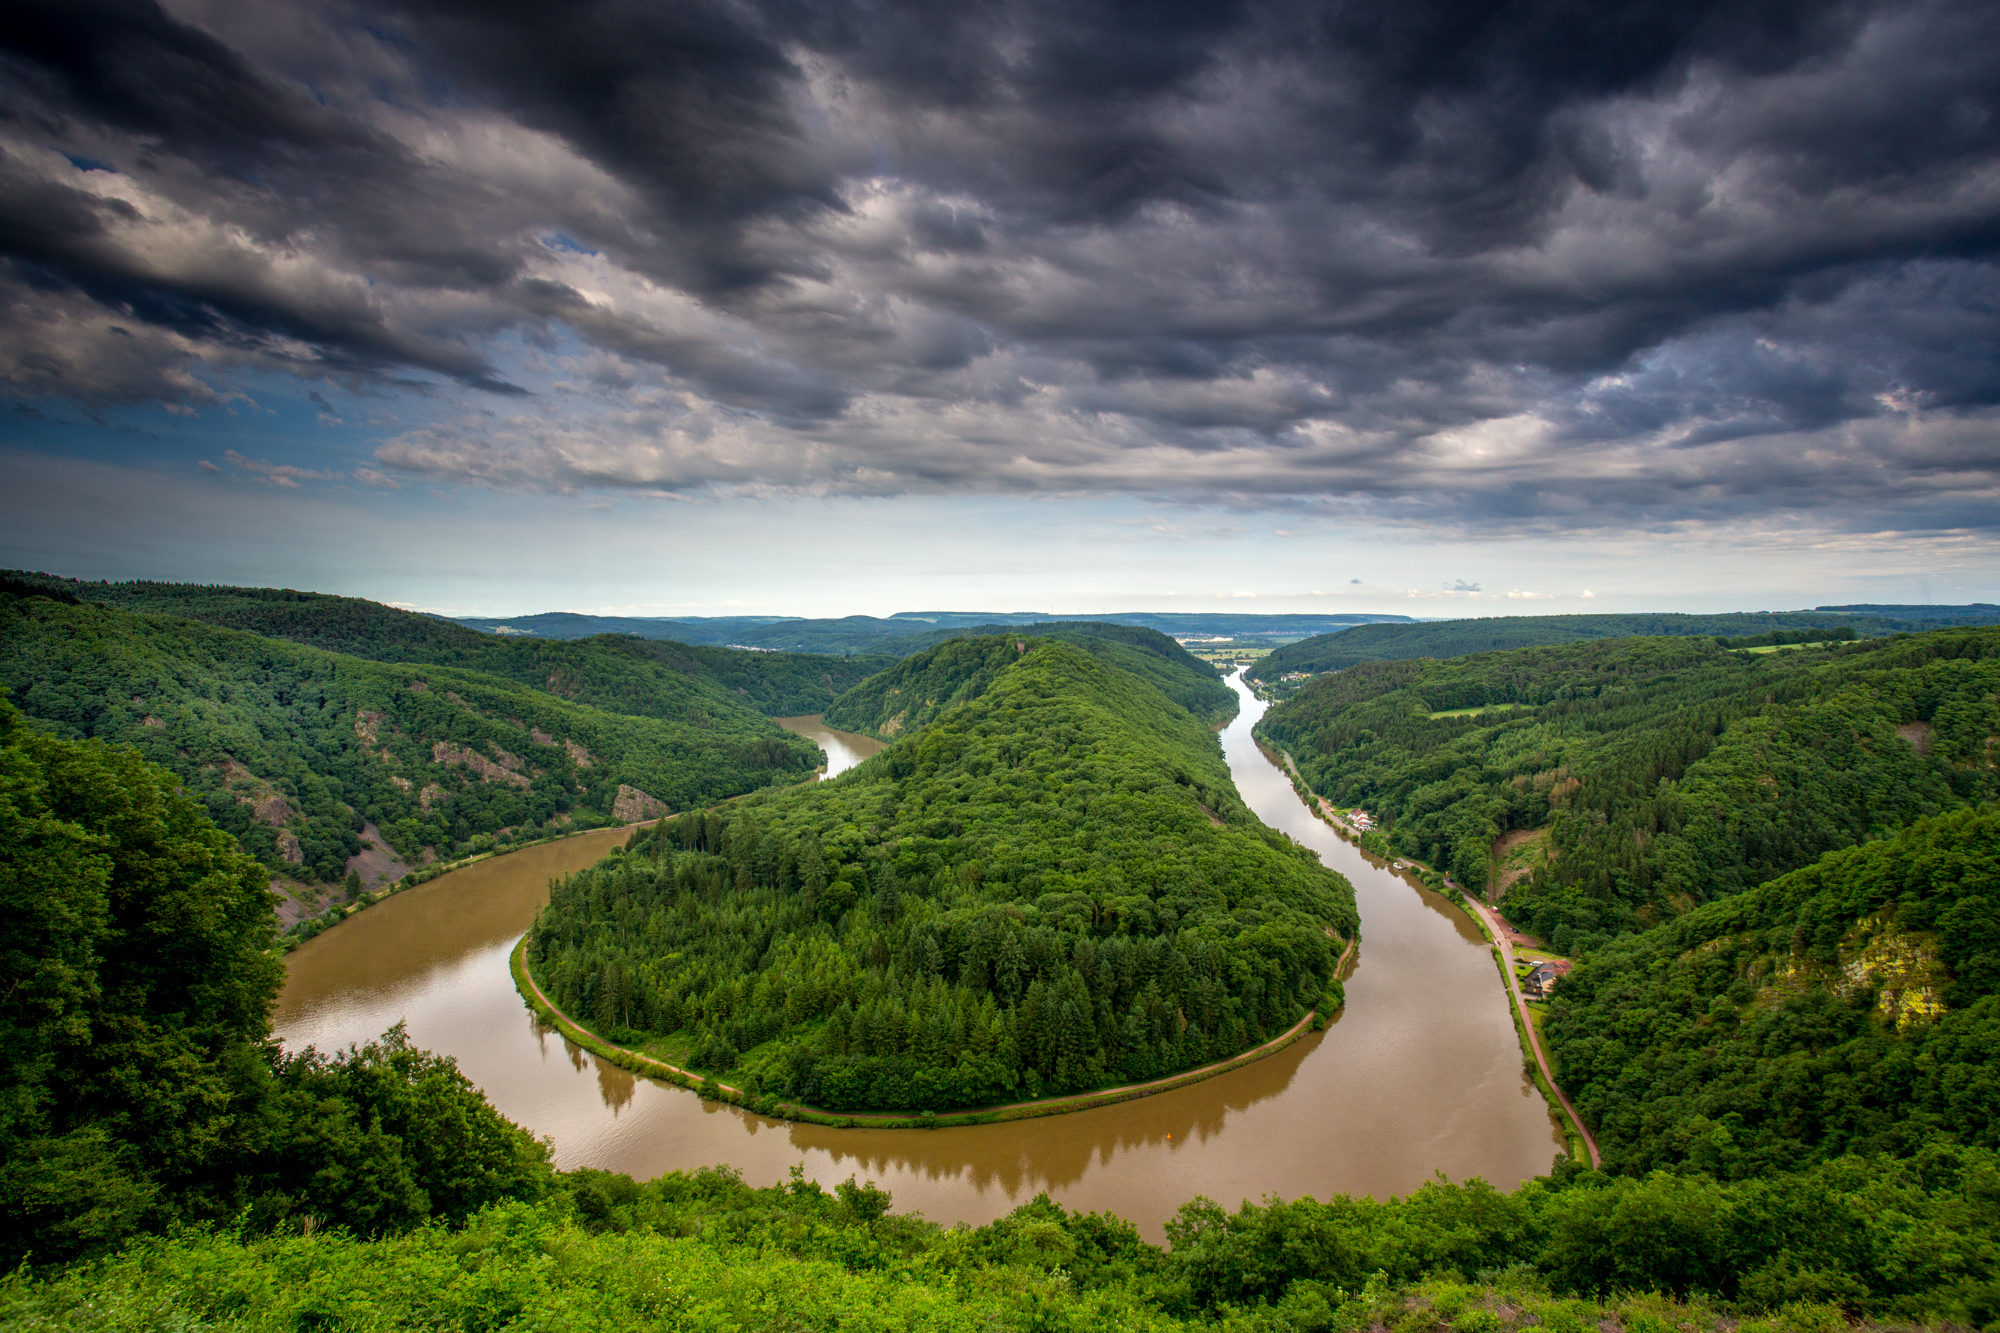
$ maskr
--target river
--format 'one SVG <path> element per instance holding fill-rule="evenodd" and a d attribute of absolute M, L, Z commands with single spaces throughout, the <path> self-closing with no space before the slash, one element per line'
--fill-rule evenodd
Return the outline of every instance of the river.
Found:
<path fill-rule="evenodd" d="M 1563 1141 L 1558 1127 L 1525 1073 L 1498 972 L 1475 925 L 1446 900 L 1385 869 L 1312 816 L 1249 734 L 1264 705 L 1233 677 L 1243 708 L 1220 737 L 1240 794 L 1263 820 L 1313 849 L 1355 884 L 1363 923 L 1361 947 L 1346 982 L 1347 1006 L 1334 1024 L 1253 1065 L 1179 1090 L 1094 1110 L 995 1125 L 931 1130 L 832 1129 L 770 1120 L 632 1074 L 586 1053 L 540 1026 L 513 989 L 506 956 L 546 898 L 548 878 L 588 866 L 627 835 L 603 830 L 482 862 L 386 900 L 293 951 L 275 1022 L 285 1046 L 328 1049 L 374 1038 L 400 1019 L 418 1045 L 452 1055 L 502 1113 L 552 1141 L 561 1167 L 604 1167 L 647 1178 L 672 1169 L 731 1163 L 754 1185 L 778 1182 L 795 1163 L 827 1187 L 855 1173 L 892 1191 L 897 1208 L 944 1222 L 984 1223 L 1045 1190 L 1068 1206 L 1125 1215 L 1154 1241 L 1179 1204 L 1200 1193 L 1232 1206 L 1245 1197 L 1407 1193 L 1439 1170 L 1455 1180 L 1479 1175 L 1501 1189 L 1548 1170 Z M 803 717 L 780 720 L 829 752 L 828 781 L 881 745 Z"/>

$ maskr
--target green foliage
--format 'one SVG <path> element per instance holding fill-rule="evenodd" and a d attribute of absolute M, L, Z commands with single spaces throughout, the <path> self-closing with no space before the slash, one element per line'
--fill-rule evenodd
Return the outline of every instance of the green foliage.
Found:
<path fill-rule="evenodd" d="M 622 783 L 681 807 L 808 775 L 819 759 L 817 748 L 738 703 L 701 701 L 675 719 L 609 711 L 559 698 L 560 678 L 540 690 L 472 671 L 368 661 L 189 620 L 0 593 L 0 674 L 25 712 L 56 734 L 129 744 L 174 771 L 220 823 L 273 873 L 329 882 L 342 880 L 365 821 L 378 825 L 390 846 L 412 861 L 428 846 L 444 854 L 503 828 L 547 826 L 551 820 L 609 821 Z"/>
<path fill-rule="evenodd" d="M 1099 622 L 1046 622 L 1020 626 L 991 625 L 940 630 L 884 640 L 880 649 L 900 656 L 917 653 L 953 639 L 1002 638 L 1016 643 L 1032 638 L 1055 638 L 1081 647 L 1101 660 L 1143 678 L 1197 716 L 1219 726 L 1233 716 L 1237 707 L 1236 694 L 1223 683 L 1221 673 L 1163 633 L 1147 627 Z M 837 706 L 842 715 L 864 723 L 878 716 L 889 717 L 865 691 L 857 689 L 856 697 L 844 698 Z M 889 733 L 861 726 L 852 728 L 887 737 Z M 900 729 L 906 732 L 924 723 L 909 720 Z"/>
<path fill-rule="evenodd" d="M 2000 812 L 1989 807 L 1926 819 L 1888 838 L 1827 855 L 1820 862 L 1600 950 L 1565 979 L 1546 1026 L 1565 1087 L 1594 1127 L 1609 1168 L 1637 1172 L 1663 1167 L 1736 1179 L 1789 1171 L 1851 1152 L 1914 1156 L 1933 1137 L 2000 1148 Z"/>
<path fill-rule="evenodd" d="M 126 749 L 37 735 L 0 699 L 0 1038 L 0 1264 L 98 1251 L 140 1230 L 175 1221 L 249 1216 L 271 1222 L 303 1211 L 372 1233 L 440 1217 L 462 1217 L 501 1197 L 538 1197 L 550 1182 L 544 1147 L 497 1116 L 448 1062 L 411 1049 L 394 1033 L 386 1043 L 337 1056 L 282 1058 L 268 1042 L 270 1006 L 280 983 L 266 871 L 211 822 L 173 775 Z"/>
<path fill-rule="evenodd" d="M 982 691 L 840 779 L 678 817 L 636 836 L 628 851 L 558 885 L 529 939 L 529 963 L 540 984 L 564 1010 L 613 1040 L 652 1043 L 703 1070 L 741 1069 L 749 1090 L 832 1108 L 944 1109 L 1078 1090 L 1179 1070 L 1240 1051 L 1288 1028 L 1326 991 L 1340 935 L 1357 928 L 1351 888 L 1309 853 L 1261 825 L 1237 798 L 1212 731 L 1145 682 L 1057 640 L 953 640 L 912 661 L 902 680 L 988 680 Z"/>
<path fill-rule="evenodd" d="M 1396 625 L 1380 624 L 1311 637 L 1279 648 L 1253 665 L 1246 674 L 1259 682 L 1276 683 L 1288 672 L 1320 673 L 1337 671 L 1366 662 L 1455 657 L 1501 650 L 1639 636 L 1756 636 L 1763 642 L 1804 642 L 1930 629 L 1942 624 L 1983 625 L 1996 621 L 1991 608 L 1975 606 L 1925 608 L 1938 614 L 1918 619 L 1903 616 L 1867 614 L 1874 610 L 1902 612 L 1909 608 L 1827 608 L 1815 611 L 1712 614 L 1610 614 L 1533 617 L 1515 616 Z M 1800 639 L 1761 640 L 1763 632 L 1809 630 L 1821 631 Z"/>
<path fill-rule="evenodd" d="M 848 657 L 732 650 L 606 634 L 564 641 L 486 634 L 453 621 L 354 598 L 290 590 L 149 582 L 88 583 L 13 572 L 0 590 L 92 602 L 148 614 L 184 618 L 371 660 L 456 667 L 495 675 L 608 711 L 742 729 L 746 709 L 777 717 L 819 712 L 846 689 L 893 662 L 891 657 Z"/>
<path fill-rule="evenodd" d="M 1994 1154 L 1935 1150 L 1917 1164 L 1850 1158 L 1779 1180 L 1729 1184 L 1664 1176 L 1625 1180 L 1578 1172 L 1502 1194 L 1478 1182 L 1428 1184 L 1406 1198 L 1248 1203 L 1233 1212 L 1197 1198 L 1168 1223 L 1169 1249 L 1149 1245 L 1119 1217 L 1070 1211 L 1042 1195 L 987 1226 L 951 1229 L 888 1211 L 884 1192 L 851 1178 L 830 1192 L 803 1178 L 753 1189 L 727 1168 L 674 1173 L 643 1183 L 601 1171 L 572 1172 L 549 1200 L 492 1204 L 460 1228 L 432 1226 L 375 1240 L 325 1229 L 252 1238 L 191 1230 L 64 1270 L 17 1275 L 0 1286 L 0 1327 L 57 1330 L 294 1330 L 304 1328 L 573 1328 L 1222 1329 L 1245 1333 L 1386 1329 L 1401 1333 L 1727 1332 L 1840 1333 L 1854 1314 L 1992 1329 L 1996 1315 Z"/>
<path fill-rule="evenodd" d="M 1488 886 L 1494 841 L 1508 831 L 1547 828 L 1550 855 L 1507 894 L 1508 914 L 1570 951 L 1807 865 L 1827 851 L 1887 834 L 1907 822 L 2000 794 L 1990 737 L 2000 730 L 2000 630 L 1945 630 L 1833 648 L 1764 655 L 1727 652 L 1703 637 L 1610 640 L 1451 659 L 1366 664 L 1319 680 L 1265 717 L 1259 734 L 1292 753 L 1311 786 L 1342 807 L 1364 806 L 1385 826 L 1392 849 L 1433 863 L 1476 892 Z M 1446 712 L 1497 704 L 1521 706 L 1452 717 Z"/>
<path fill-rule="evenodd" d="M 1850 642 L 1859 637 L 1852 625 L 1843 624 L 1832 628 L 1776 629 L 1757 634 L 1734 637 L 1718 636 L 1717 643 L 1727 649 L 1797 645 L 1816 643 Z"/>

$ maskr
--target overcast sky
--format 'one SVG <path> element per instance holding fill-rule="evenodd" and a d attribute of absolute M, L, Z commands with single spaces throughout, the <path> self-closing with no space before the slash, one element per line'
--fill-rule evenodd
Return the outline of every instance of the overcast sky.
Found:
<path fill-rule="evenodd" d="M 2000 6 L 1985 3 L 1169 3 L 615 0 L 610 3 L 13 0 L 0 20 L 0 561 L 82 576 L 288 583 L 449 610 L 677 613 L 1182 608 L 1378 610 L 1430 615 L 1605 609 L 1744 609 L 1864 600 L 2000 599 Z"/>

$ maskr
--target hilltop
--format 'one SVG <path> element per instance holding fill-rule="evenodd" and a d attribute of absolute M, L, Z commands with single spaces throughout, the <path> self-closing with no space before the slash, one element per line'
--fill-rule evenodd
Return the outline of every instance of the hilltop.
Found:
<path fill-rule="evenodd" d="M 977 696 L 1015 655 L 1012 645 L 1036 638 L 1058 638 L 1145 680 L 1192 713 L 1219 726 L 1234 714 L 1238 702 L 1217 669 L 1193 656 L 1172 639 L 1152 629 L 1093 622 L 1058 622 L 1014 627 L 989 626 L 941 630 L 887 642 L 891 649 L 921 654 L 885 670 L 856 686 L 825 712 L 829 725 L 890 739 L 923 726 L 949 708 Z M 923 651 L 954 644 L 948 651 Z"/>

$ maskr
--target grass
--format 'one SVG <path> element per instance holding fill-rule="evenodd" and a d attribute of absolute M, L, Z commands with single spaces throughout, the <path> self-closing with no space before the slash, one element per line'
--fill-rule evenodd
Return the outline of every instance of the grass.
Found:
<path fill-rule="evenodd" d="M 1764 654 L 1825 647 L 1834 642 L 1849 642 L 1847 641 L 1822 641 L 1811 643 L 1776 645 L 1766 645 L 1733 650 L 1753 654 Z"/>
<path fill-rule="evenodd" d="M 1527 708 L 1527 704 L 1503 703 L 1450 710 L 1436 711 L 1429 713 L 1430 718 L 1452 718 L 1476 716 L 1486 712 L 1507 711 L 1514 711 Z"/>

